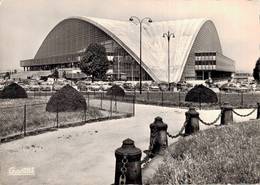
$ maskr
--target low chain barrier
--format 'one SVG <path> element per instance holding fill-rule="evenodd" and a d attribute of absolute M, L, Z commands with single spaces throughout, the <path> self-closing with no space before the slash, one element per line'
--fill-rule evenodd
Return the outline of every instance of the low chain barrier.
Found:
<path fill-rule="evenodd" d="M 199 121 L 203 124 L 209 126 L 214 124 L 218 122 L 221 117 L 222 113 L 222 111 L 221 111 L 217 118 L 213 121 L 211 122 L 207 122 L 203 121 L 199 116 Z"/>
<path fill-rule="evenodd" d="M 237 112 L 234 110 L 232 110 L 233 113 L 241 117 L 246 117 L 252 115 L 257 109 L 258 108 L 254 108 L 252 111 L 247 114 L 241 114 Z"/>
<path fill-rule="evenodd" d="M 121 185 L 125 185 L 126 183 L 126 176 L 127 170 L 126 165 L 128 162 L 128 160 L 126 156 L 124 156 L 122 160 L 122 164 L 123 164 L 120 170 L 121 172 L 121 174 L 119 178 L 119 184 Z"/>
<path fill-rule="evenodd" d="M 176 135 L 172 135 L 168 132 L 167 131 L 167 136 L 168 136 L 173 139 L 179 137 L 180 136 L 184 136 L 184 134 L 182 133 L 184 130 L 188 122 L 187 123 L 186 119 L 181 129 Z"/>
<path fill-rule="evenodd" d="M 188 136 L 195 133 L 199 131 L 199 123 L 210 126 L 216 123 L 220 120 L 220 125 L 216 126 L 222 126 L 227 125 L 233 123 L 233 113 L 244 117 L 248 116 L 252 114 L 257 110 L 257 115 L 256 119 L 260 119 L 260 103 L 258 103 L 257 108 L 254 109 L 247 114 L 243 115 L 234 111 L 232 105 L 225 103 L 221 106 L 221 110 L 217 117 L 214 121 L 210 122 L 203 121 L 200 117 L 198 112 L 196 111 L 194 107 L 190 107 L 188 111 L 185 114 L 186 118 L 180 130 L 176 135 L 172 135 L 167 131 L 168 125 L 164 123 L 161 117 L 156 117 L 153 123 L 150 124 L 150 144 L 148 150 L 143 151 L 146 155 L 141 161 L 141 155 L 142 151 L 134 146 L 134 141 L 130 139 L 123 140 L 123 146 L 115 151 L 117 162 L 116 160 L 115 181 L 115 185 L 124 184 L 142 184 L 142 168 L 149 164 L 153 160 L 151 159 L 158 155 L 162 155 L 168 146 L 168 138 L 176 138 L 180 136 Z M 128 160 L 124 160 L 126 155 Z M 129 165 L 125 163 L 130 162 Z"/>

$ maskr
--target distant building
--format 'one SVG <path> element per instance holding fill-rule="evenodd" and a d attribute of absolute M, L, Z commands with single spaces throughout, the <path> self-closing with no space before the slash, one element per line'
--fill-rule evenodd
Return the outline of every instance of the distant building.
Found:
<path fill-rule="evenodd" d="M 235 72 L 233 76 L 233 80 L 238 81 L 246 81 L 253 80 L 253 77 L 251 73 L 238 71 L 236 72 Z"/>
<path fill-rule="evenodd" d="M 167 56 L 167 41 L 162 38 L 162 34 L 168 30 L 174 33 L 175 38 L 171 39 L 171 47 L 170 82 L 176 82 L 183 80 L 206 79 L 210 77 L 213 79 L 229 78 L 235 70 L 235 64 L 233 60 L 223 55 L 220 41 L 214 24 L 211 20 L 203 19 L 188 19 L 186 20 L 162 21 L 150 23 L 149 25 L 143 24 L 142 65 L 143 74 L 142 78 L 145 80 L 162 81 L 167 81 L 167 73 L 168 69 Z M 32 71 L 37 70 L 51 70 L 55 68 L 65 68 L 78 67 L 81 58 L 89 44 L 94 43 L 100 43 L 105 47 L 109 60 L 113 61 L 112 72 L 112 76 L 120 78 L 123 74 L 124 78 L 128 80 L 139 80 L 139 26 L 128 21 L 122 21 L 84 17 L 72 17 L 62 21 L 52 29 L 43 42 L 38 51 L 33 59 L 24 60 L 19 63 L 26 70 Z"/>

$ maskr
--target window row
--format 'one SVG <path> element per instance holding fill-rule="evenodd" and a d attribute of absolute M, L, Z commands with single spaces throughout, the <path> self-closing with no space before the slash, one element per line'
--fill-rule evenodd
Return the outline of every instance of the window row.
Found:
<path fill-rule="evenodd" d="M 200 53 L 195 53 L 195 56 L 216 56 L 216 52 L 202 52 Z"/>
<path fill-rule="evenodd" d="M 216 60 L 216 56 L 210 55 L 212 56 L 195 56 L 195 60 L 198 61 L 212 60 Z"/>
<path fill-rule="evenodd" d="M 216 65 L 197 65 L 199 66 L 195 66 L 195 70 L 215 70 L 216 69 Z"/>
<path fill-rule="evenodd" d="M 206 60 L 208 61 L 195 61 L 195 65 L 216 65 L 216 61 L 210 61 Z"/>

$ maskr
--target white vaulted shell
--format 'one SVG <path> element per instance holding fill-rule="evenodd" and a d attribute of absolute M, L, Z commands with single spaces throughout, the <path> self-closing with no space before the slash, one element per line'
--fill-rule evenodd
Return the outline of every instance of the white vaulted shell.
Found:
<path fill-rule="evenodd" d="M 142 67 L 150 76 L 155 81 L 168 81 L 168 50 L 167 39 L 162 37 L 164 33 L 169 31 L 176 36 L 170 40 L 170 82 L 177 82 L 182 79 L 184 71 L 190 71 L 189 68 L 185 68 L 189 62 L 189 66 L 194 66 L 194 60 L 189 56 L 194 56 L 194 52 L 215 52 L 222 54 L 221 46 L 217 32 L 213 22 L 207 19 L 183 19 L 185 20 L 162 21 L 147 23 L 143 22 L 142 35 Z M 58 41 L 56 44 L 51 45 L 52 41 L 56 39 L 60 36 L 51 33 L 63 29 L 62 25 L 69 21 L 81 21 L 90 24 L 104 32 L 114 40 L 121 46 L 139 63 L 140 51 L 140 36 L 139 38 L 140 30 L 139 23 L 135 22 L 104 19 L 79 16 L 81 17 L 71 17 L 62 21 L 49 33 L 36 55 L 35 59 L 45 57 L 47 52 L 55 53 L 55 49 L 61 46 Z M 227 66 L 225 66 L 220 69 L 223 71 L 227 70 Z M 194 69 L 191 75 L 195 76 Z M 65 54 L 68 50 L 64 50 Z M 233 67 L 232 64 L 229 70 Z M 73 48 L 69 51 L 72 52 Z M 70 44 L 68 47 L 72 47 Z M 48 48 L 50 45 L 52 48 Z M 71 33 L 68 31 L 64 31 L 66 32 Z"/>

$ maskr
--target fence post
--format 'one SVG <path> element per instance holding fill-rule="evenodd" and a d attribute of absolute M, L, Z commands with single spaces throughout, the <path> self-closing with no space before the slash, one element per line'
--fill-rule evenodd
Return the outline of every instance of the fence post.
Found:
<path fill-rule="evenodd" d="M 168 125 L 164 123 L 161 117 L 156 117 L 154 120 L 154 122 L 150 124 L 150 139 L 149 152 L 148 156 L 151 157 L 153 157 L 157 155 L 162 153 L 168 146 L 167 130 L 168 126 Z"/>
<path fill-rule="evenodd" d="M 87 92 L 87 105 L 89 109 L 90 105 L 90 101 L 89 98 L 90 98 L 89 96 L 89 92 Z"/>
<path fill-rule="evenodd" d="M 84 121 L 86 124 L 86 114 L 87 108 L 87 104 L 84 104 Z"/>
<path fill-rule="evenodd" d="M 180 100 L 181 101 L 180 93 L 181 93 L 179 89 L 178 96 L 178 103 L 180 108 L 180 102 L 181 104 Z"/>
<path fill-rule="evenodd" d="M 110 101 L 110 117 L 112 117 L 112 96 L 111 94 Z"/>
<path fill-rule="evenodd" d="M 133 96 L 133 103 L 132 101 L 133 105 L 132 104 L 133 107 L 133 116 L 135 116 L 135 96 Z"/>
<path fill-rule="evenodd" d="M 59 116 L 59 110 L 58 103 L 57 101 L 56 110 L 56 126 L 58 129 Z"/>
<path fill-rule="evenodd" d="M 128 138 L 129 139 L 124 140 L 122 146 L 119 148 L 115 150 L 116 165 L 115 166 L 115 176 L 114 185 L 129 184 L 137 184 L 141 185 L 142 183 L 141 161 L 141 157 L 142 153 L 140 149 L 135 147 L 134 142 L 134 141 Z"/>
<path fill-rule="evenodd" d="M 244 100 L 243 93 L 243 92 L 241 92 L 241 106 L 243 106 L 243 100 L 244 102 L 243 98 Z"/>
<path fill-rule="evenodd" d="M 229 105 L 226 101 L 221 108 L 222 112 L 221 119 L 221 121 L 220 125 L 226 125 L 230 123 L 233 123 L 233 108 L 230 104 Z"/>
<path fill-rule="evenodd" d="M 149 97 L 149 91 L 147 91 L 147 101 L 148 103 L 150 98 Z"/>
<path fill-rule="evenodd" d="M 103 104 L 102 106 L 103 103 L 103 92 L 101 92 L 100 96 L 101 94 L 101 99 L 100 97 L 101 101 L 100 103 L 101 105 L 100 104 L 102 110 Z"/>
<path fill-rule="evenodd" d="M 221 105 L 221 91 L 219 91 L 219 105 Z"/>
<path fill-rule="evenodd" d="M 190 107 L 188 111 L 185 113 L 186 117 L 186 121 L 187 123 L 185 129 L 185 135 L 190 135 L 194 133 L 199 131 L 199 114 L 195 109 L 194 107 Z"/>
<path fill-rule="evenodd" d="M 164 93 L 162 89 L 161 94 L 161 103 L 162 107 L 164 104 L 164 95 L 163 97 Z"/>
<path fill-rule="evenodd" d="M 258 101 L 257 106 L 257 119 L 259 119 L 260 117 L 260 103 Z"/>
<path fill-rule="evenodd" d="M 23 132 L 24 136 L 26 136 L 26 127 L 27 125 L 26 120 L 26 116 L 27 112 L 26 114 L 27 110 L 26 103 L 24 106 L 24 119 L 23 126 L 23 130 L 24 134 Z"/>
<path fill-rule="evenodd" d="M 117 96 L 114 96 L 115 106 L 115 112 L 117 112 Z"/>

